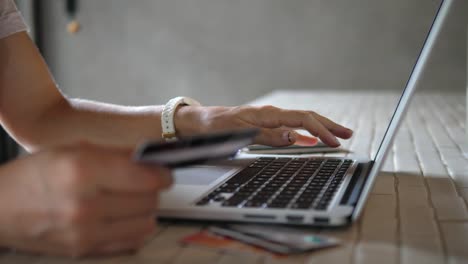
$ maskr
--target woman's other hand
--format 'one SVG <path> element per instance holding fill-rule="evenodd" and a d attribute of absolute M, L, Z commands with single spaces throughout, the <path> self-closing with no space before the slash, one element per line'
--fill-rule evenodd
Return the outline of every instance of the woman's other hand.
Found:
<path fill-rule="evenodd" d="M 337 138 L 347 139 L 351 137 L 353 133 L 351 129 L 344 127 L 317 113 L 310 111 L 291 110 L 279 108 L 272 106 L 249 106 L 227 107 L 206 107 L 184 106 L 179 108 L 176 113 L 175 120 L 176 131 L 182 136 L 200 133 L 208 133 L 217 131 L 248 128 L 260 128 L 260 133 L 255 140 L 255 143 L 260 144 L 274 146 L 287 146 L 292 144 L 307 145 L 313 145 L 317 142 L 317 138 L 301 135 L 294 130 L 297 129 L 304 129 L 314 136 L 320 138 L 321 141 L 332 147 L 338 147 L 340 144 Z"/>
<path fill-rule="evenodd" d="M 169 187 L 172 182 L 170 171 L 162 167 L 138 165 L 130 159 L 130 150 L 104 148 L 88 144 L 79 144 L 37 153 L 11 162 L 0 168 L 0 242 L 2 246 L 33 252 L 57 255 L 77 256 L 111 254 L 136 250 L 142 246 L 147 238 L 153 233 L 156 227 L 155 216 L 159 192 Z"/>

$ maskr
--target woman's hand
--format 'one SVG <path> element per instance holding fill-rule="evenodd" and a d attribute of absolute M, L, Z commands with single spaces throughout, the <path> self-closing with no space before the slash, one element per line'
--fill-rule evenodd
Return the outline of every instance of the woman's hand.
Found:
<path fill-rule="evenodd" d="M 169 170 L 159 167 L 138 165 L 131 161 L 129 150 L 103 148 L 88 144 L 80 144 L 38 153 L 12 162 L 0 168 L 0 244 L 4 246 L 32 252 L 73 256 L 109 254 L 138 249 L 155 230 L 155 216 L 158 193 L 170 185 L 172 180 Z"/>
<path fill-rule="evenodd" d="M 275 146 L 287 146 L 292 144 L 307 145 L 313 145 L 317 143 L 317 139 L 313 137 L 309 137 L 298 134 L 294 129 L 305 129 L 313 135 L 319 138 L 326 144 L 333 147 L 338 147 L 340 144 L 336 137 L 347 139 L 352 136 L 353 131 L 338 124 L 312 111 L 304 111 L 283 109 L 272 106 L 249 106 L 227 107 L 206 107 L 184 106 L 178 109 L 176 113 L 175 120 L 176 131 L 182 136 L 200 133 L 207 133 L 216 131 L 249 128 L 260 128 L 260 135 L 256 138 L 255 143 L 259 144 Z"/>

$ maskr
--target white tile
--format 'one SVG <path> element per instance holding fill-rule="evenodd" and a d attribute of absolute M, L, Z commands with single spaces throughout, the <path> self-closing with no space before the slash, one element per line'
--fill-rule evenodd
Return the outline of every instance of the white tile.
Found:
<path fill-rule="evenodd" d="M 438 178 L 426 177 L 426 182 L 429 190 L 432 197 L 443 196 L 441 197 L 456 195 L 456 187 L 454 183 L 451 178 L 447 177 L 443 178 L 442 177 Z"/>
<path fill-rule="evenodd" d="M 430 218 L 422 215 L 431 215 L 430 211 L 426 211 L 426 208 L 421 208 L 421 211 L 417 208 L 413 208 L 414 212 L 412 213 L 406 212 L 405 216 L 400 219 L 400 236 L 403 238 L 418 236 L 430 236 L 439 237 L 439 233 L 436 219 L 434 217 Z M 419 216 L 416 212 L 420 212 Z"/>
<path fill-rule="evenodd" d="M 435 196 L 431 196 L 437 219 L 442 220 L 468 220 L 468 212 L 464 200 L 460 197 L 455 194 L 448 196 L 443 195 Z"/>

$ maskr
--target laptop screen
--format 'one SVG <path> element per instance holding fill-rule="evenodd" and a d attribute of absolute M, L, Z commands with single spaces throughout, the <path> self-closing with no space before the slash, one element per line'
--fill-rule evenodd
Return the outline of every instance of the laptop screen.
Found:
<path fill-rule="evenodd" d="M 454 0 L 443 0 L 439 7 L 421 51 L 412 70 L 403 93 L 399 99 L 396 109 L 392 115 L 390 123 L 385 132 L 381 143 L 374 157 L 374 165 L 369 173 L 368 178 L 362 191 L 362 194 L 356 207 L 353 215 L 353 219 L 357 219 L 362 211 L 365 203 L 375 180 L 375 178 L 381 167 L 384 159 L 391 145 L 395 135 L 408 108 L 410 100 L 414 93 L 416 88 L 420 85 L 421 78 L 427 66 L 429 57 L 431 57 L 435 42 L 440 38 L 440 34 Z"/>
<path fill-rule="evenodd" d="M 388 149 L 391 145 L 398 129 L 408 108 L 411 99 L 422 78 L 432 51 L 438 36 L 442 28 L 443 21 L 448 13 L 451 0 L 442 0 L 438 8 L 430 27 L 427 31 L 423 46 L 421 49 L 407 81 L 404 89 L 398 101 L 395 111 L 394 111 L 389 124 L 384 134 L 380 145 L 375 154 L 373 159 L 375 163 L 380 164 L 383 160 Z"/>

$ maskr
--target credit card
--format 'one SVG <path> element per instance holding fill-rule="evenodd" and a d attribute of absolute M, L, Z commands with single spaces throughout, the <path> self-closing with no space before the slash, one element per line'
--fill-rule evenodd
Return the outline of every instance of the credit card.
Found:
<path fill-rule="evenodd" d="M 331 237 L 321 236 L 311 232 L 305 232 L 299 229 L 284 227 L 258 225 L 229 225 L 228 228 L 240 232 L 278 243 L 284 244 L 290 247 L 305 251 L 338 245 L 340 240 Z"/>
<path fill-rule="evenodd" d="M 276 258 L 281 258 L 285 256 L 283 255 L 272 254 L 271 252 L 261 248 L 224 236 L 215 234 L 207 230 L 203 230 L 194 234 L 184 237 L 180 242 L 185 245 L 200 247 L 225 252 L 249 254 L 258 254 L 268 256 L 272 256 Z"/>
<path fill-rule="evenodd" d="M 285 254 L 299 253 L 339 245 L 340 241 L 337 239 L 325 236 L 318 235 L 311 232 L 305 232 L 299 229 L 275 226 L 255 225 L 239 225 L 229 225 L 223 228 L 217 227 L 213 227 L 208 230 L 218 234 L 223 234 L 229 237 L 237 239 L 244 242 L 259 246 L 274 252 Z"/>
<path fill-rule="evenodd" d="M 274 253 L 281 254 L 285 255 L 294 253 L 297 251 L 293 248 L 291 248 L 286 245 L 279 244 L 265 240 L 261 238 L 242 233 L 237 231 L 225 228 L 212 226 L 208 230 L 215 234 L 231 238 L 242 242 L 262 248 Z"/>
<path fill-rule="evenodd" d="M 235 156 L 240 149 L 252 143 L 255 136 L 259 133 L 258 129 L 245 129 L 192 136 L 190 137 L 180 138 L 176 141 L 172 142 L 163 142 L 159 141 L 153 142 L 147 142 L 139 146 L 135 152 L 134 157 L 134 161 L 150 164 L 154 164 L 166 166 L 172 168 L 176 168 L 200 164 L 205 162 L 229 158 Z"/>

